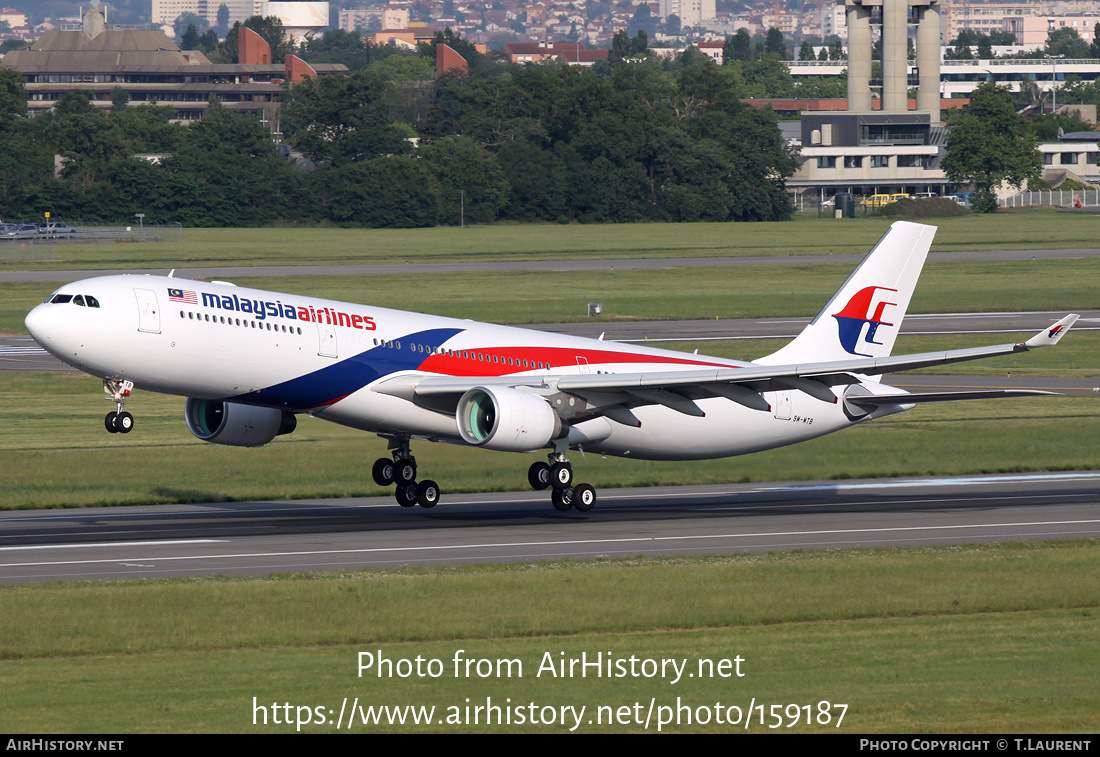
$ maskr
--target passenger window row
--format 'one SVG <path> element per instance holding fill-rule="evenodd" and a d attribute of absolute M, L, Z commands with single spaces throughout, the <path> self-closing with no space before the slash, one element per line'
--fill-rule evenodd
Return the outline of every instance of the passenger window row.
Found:
<path fill-rule="evenodd" d="M 213 315 L 180 310 L 180 319 L 195 320 L 256 329 L 301 335 L 303 333 L 301 327 L 288 326 L 284 324 L 274 323 L 267 321 L 261 321 Z"/>
<path fill-rule="evenodd" d="M 442 355 L 481 362 L 489 362 L 523 368 L 549 370 L 549 365 L 545 363 L 489 354 L 469 351 L 458 351 L 434 346 L 413 344 L 410 348 L 415 352 L 419 352 Z M 375 339 L 376 345 L 379 340 Z"/>

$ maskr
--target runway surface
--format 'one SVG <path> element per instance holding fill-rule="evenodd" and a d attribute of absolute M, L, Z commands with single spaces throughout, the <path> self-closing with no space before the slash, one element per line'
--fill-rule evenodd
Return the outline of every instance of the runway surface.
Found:
<path fill-rule="evenodd" d="M 545 493 L 447 495 L 438 507 L 403 509 L 388 498 L 0 512 L 0 582 L 11 584 L 58 580 L 150 578 L 168 576 L 251 575 L 301 571 L 651 555 L 743 553 L 801 549 L 904 546 L 1091 537 L 1100 534 L 1100 471 L 1076 473 L 780 484 L 667 487 L 602 491 L 596 509 L 586 514 L 554 511 Z"/>
<path fill-rule="evenodd" d="M 316 275 L 348 275 L 442 273 L 462 273 L 496 271 L 570 271 L 646 269 L 756 265 L 818 265 L 832 263 L 854 265 L 866 256 L 864 252 L 855 254 L 704 257 L 565 259 L 524 261 L 495 261 L 289 266 L 238 266 L 192 267 L 181 265 L 174 268 L 177 277 L 194 279 Z M 1088 258 L 1100 257 L 1100 248 L 1072 249 L 940 251 L 930 253 L 928 261 L 1020 261 Z M 99 276 L 126 274 L 166 275 L 172 266 L 153 269 L 0 271 L 0 282 L 36 281 L 63 282 Z"/>

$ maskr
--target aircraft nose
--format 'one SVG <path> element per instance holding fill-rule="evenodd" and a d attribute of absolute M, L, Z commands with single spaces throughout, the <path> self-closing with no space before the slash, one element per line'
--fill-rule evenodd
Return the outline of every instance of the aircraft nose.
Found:
<path fill-rule="evenodd" d="M 53 315 L 53 310 L 47 304 L 40 304 L 31 310 L 25 318 L 25 326 L 29 334 L 43 347 L 47 347 L 55 338 L 56 319 Z"/>

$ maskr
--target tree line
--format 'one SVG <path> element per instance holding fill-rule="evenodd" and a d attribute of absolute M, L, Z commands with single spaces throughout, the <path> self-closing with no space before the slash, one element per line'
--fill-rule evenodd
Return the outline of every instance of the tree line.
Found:
<path fill-rule="evenodd" d="M 285 143 L 308 158 L 314 169 L 302 171 L 279 150 L 269 130 L 256 116 L 238 113 L 212 99 L 202 119 L 187 126 L 173 123 L 175 109 L 155 104 L 97 109 L 80 92 L 67 94 L 52 111 L 28 118 L 22 76 L 9 69 L 0 70 L 0 137 L 7 148 L 0 155 L 0 215 L 5 219 L 40 218 L 45 210 L 62 219 L 129 223 L 137 212 L 152 221 L 199 226 L 244 226 L 276 223 L 398 227 L 517 221 L 575 222 L 780 220 L 793 212 L 783 182 L 797 169 L 796 152 L 782 140 L 774 113 L 741 104 L 739 97 L 754 86 L 753 78 L 691 49 L 674 61 L 645 58 L 607 62 L 588 70 L 558 64 L 518 66 L 473 58 L 469 76 L 448 75 L 436 80 L 427 56 L 390 54 L 347 76 L 325 76 L 285 89 L 280 125 Z M 125 94 L 117 90 L 116 107 L 125 103 Z M 441 33 L 437 42 L 461 43 Z M 156 162 L 136 156 L 159 155 Z"/>

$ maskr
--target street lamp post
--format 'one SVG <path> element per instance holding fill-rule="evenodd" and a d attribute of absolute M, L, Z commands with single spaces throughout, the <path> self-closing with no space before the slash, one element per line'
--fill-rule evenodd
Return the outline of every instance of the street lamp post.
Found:
<path fill-rule="evenodd" d="M 1056 60 L 1064 58 L 1064 54 L 1056 55 L 1052 55 L 1044 54 L 1044 58 L 1050 60 L 1052 65 L 1052 115 L 1056 110 Z"/>

